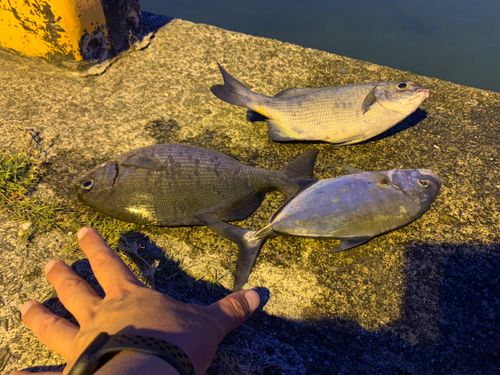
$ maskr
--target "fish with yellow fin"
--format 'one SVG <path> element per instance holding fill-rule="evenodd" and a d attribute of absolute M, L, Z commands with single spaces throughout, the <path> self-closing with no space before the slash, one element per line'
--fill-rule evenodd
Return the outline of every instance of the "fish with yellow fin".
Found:
<path fill-rule="evenodd" d="M 294 88 L 285 90 L 272 97 L 252 92 L 219 65 L 225 84 L 212 86 L 210 90 L 218 98 L 228 103 L 246 108 L 260 115 L 260 120 L 267 121 L 269 138 L 274 141 L 290 141 L 294 140 L 317 141 L 324 141 L 340 145 L 347 145 L 361 142 L 380 134 L 403 120 L 415 111 L 429 95 L 429 90 L 410 81 L 373 82 L 323 88 Z"/>

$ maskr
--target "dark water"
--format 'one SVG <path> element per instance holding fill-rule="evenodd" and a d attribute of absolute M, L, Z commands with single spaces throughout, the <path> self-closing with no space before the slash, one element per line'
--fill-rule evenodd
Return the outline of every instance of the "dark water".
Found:
<path fill-rule="evenodd" d="M 358 0 L 338 1 L 316 0 L 247 0 L 243 1 L 225 0 L 212 1 L 194 0 L 141 0 L 142 10 L 199 23 L 205 23 L 231 30 L 279 40 L 417 73 L 479 88 L 500 92 L 500 0 Z"/>

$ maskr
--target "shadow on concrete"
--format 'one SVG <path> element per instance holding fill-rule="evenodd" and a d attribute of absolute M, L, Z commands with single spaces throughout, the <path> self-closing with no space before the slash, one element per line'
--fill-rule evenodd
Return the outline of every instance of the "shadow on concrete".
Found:
<path fill-rule="evenodd" d="M 228 335 L 219 347 L 219 354 L 207 371 L 207 375 L 239 373 L 228 365 L 228 359 L 220 353 L 245 351 L 254 340 L 264 342 L 258 352 L 253 352 L 251 366 L 260 374 L 470 374 L 498 374 L 500 365 L 500 244 L 427 244 L 409 244 L 406 248 L 406 281 L 401 318 L 380 331 L 369 332 L 353 322 L 333 318 L 304 322 L 298 322 L 269 315 L 259 310 L 247 321 L 246 326 Z M 181 262 L 169 258 L 146 236 L 135 231 L 125 234 L 124 247 L 139 245 L 138 254 L 148 263 L 157 261 L 159 265 L 155 275 L 156 289 L 186 303 L 211 304 L 231 292 L 217 284 L 193 279 L 183 271 Z M 86 280 L 102 295 L 102 290 L 95 279 L 87 261 L 73 263 L 73 269 Z M 57 300 L 53 299 L 45 303 L 51 310 L 68 317 Z M 298 355 L 302 362 L 296 371 L 282 371 L 282 366 L 296 360 Z M 132 253 L 132 258 L 143 271 L 145 262 Z M 47 367 L 34 367 L 31 371 L 47 371 Z M 274 345 L 264 344 L 274 340 Z"/>
<path fill-rule="evenodd" d="M 379 332 L 368 332 L 354 323 L 338 320 L 327 320 L 315 322 L 311 326 L 303 325 L 301 334 L 303 341 L 299 340 L 295 346 L 298 351 L 306 353 L 311 361 L 308 367 L 309 373 L 326 374 L 499 374 L 500 361 L 500 245 L 408 244 L 407 249 L 406 283 L 401 318 Z M 283 336 L 291 328 L 284 326 L 275 334 Z M 330 366 L 324 365 L 327 360 Z"/>

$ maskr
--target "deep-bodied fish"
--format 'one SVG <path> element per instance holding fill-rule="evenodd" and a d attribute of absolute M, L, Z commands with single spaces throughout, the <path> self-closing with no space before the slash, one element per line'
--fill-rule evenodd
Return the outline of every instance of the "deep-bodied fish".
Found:
<path fill-rule="evenodd" d="M 234 158 L 212 149 L 176 144 L 159 144 L 130 151 L 108 161 L 97 167 L 78 180 L 74 187 L 79 199 L 85 204 L 99 212 L 120 220 L 142 224 L 162 226 L 204 225 L 196 217 L 202 214 L 224 221 L 242 220 L 256 210 L 263 201 L 265 192 L 277 189 L 289 195 L 293 194 L 299 189 L 317 181 L 312 179 L 317 150 L 311 150 L 300 156 L 278 171 L 273 171 L 244 165 Z"/>
<path fill-rule="evenodd" d="M 319 181 L 288 200 L 272 217 L 269 225 L 258 231 L 253 231 L 234 226 L 206 217 L 201 218 L 210 229 L 236 243 L 240 250 L 235 274 L 234 289 L 241 289 L 246 282 L 260 250 L 262 246 L 268 238 L 281 234 L 297 236 L 339 239 L 341 244 L 329 252 L 344 251 L 367 242 L 376 236 L 406 225 L 419 217 L 427 210 L 439 191 L 441 180 L 433 171 L 425 169 L 416 170 L 406 169 L 383 171 L 363 172 L 349 167 L 350 175 Z"/>
<path fill-rule="evenodd" d="M 224 81 L 224 85 L 216 85 L 211 87 L 212 94 L 225 102 L 246 108 L 261 115 L 259 119 L 267 121 L 269 138 L 275 141 L 288 141 L 295 140 L 324 141 L 341 145 L 354 144 L 371 138 L 385 131 L 398 123 L 414 112 L 429 95 L 429 90 L 410 81 L 382 82 L 365 83 L 323 88 L 294 88 L 285 90 L 272 97 L 255 93 L 251 91 L 233 77 L 219 65 Z"/>

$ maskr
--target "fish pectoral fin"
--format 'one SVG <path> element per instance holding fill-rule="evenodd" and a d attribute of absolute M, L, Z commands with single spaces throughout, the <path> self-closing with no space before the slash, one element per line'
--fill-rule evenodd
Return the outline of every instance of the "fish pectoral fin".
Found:
<path fill-rule="evenodd" d="M 120 164 L 123 166 L 138 168 L 148 169 L 153 170 L 160 171 L 164 170 L 164 168 L 161 164 L 154 160 L 150 158 L 142 156 L 133 155 Z"/>
<path fill-rule="evenodd" d="M 365 98 L 362 104 L 362 109 L 364 115 L 370 108 L 377 100 L 377 99 L 374 93 L 375 87 L 373 87 L 373 88 L 368 94 Z"/>
<path fill-rule="evenodd" d="M 378 183 L 384 185 L 388 184 L 390 181 L 387 175 L 379 171 L 363 171 L 354 167 L 347 166 L 343 166 L 344 169 L 350 174 L 355 174 L 368 173 L 369 175 L 367 181 L 373 183 Z"/>
<path fill-rule="evenodd" d="M 379 171 L 372 171 L 368 172 L 369 173 L 368 182 L 381 184 L 383 185 L 387 185 L 390 181 L 387 175 Z"/>
<path fill-rule="evenodd" d="M 342 239 L 340 240 L 340 244 L 335 248 L 331 250 L 325 252 L 331 253 L 344 251 L 358 246 L 367 242 L 371 240 L 374 237 L 360 237 L 358 238 Z"/>

